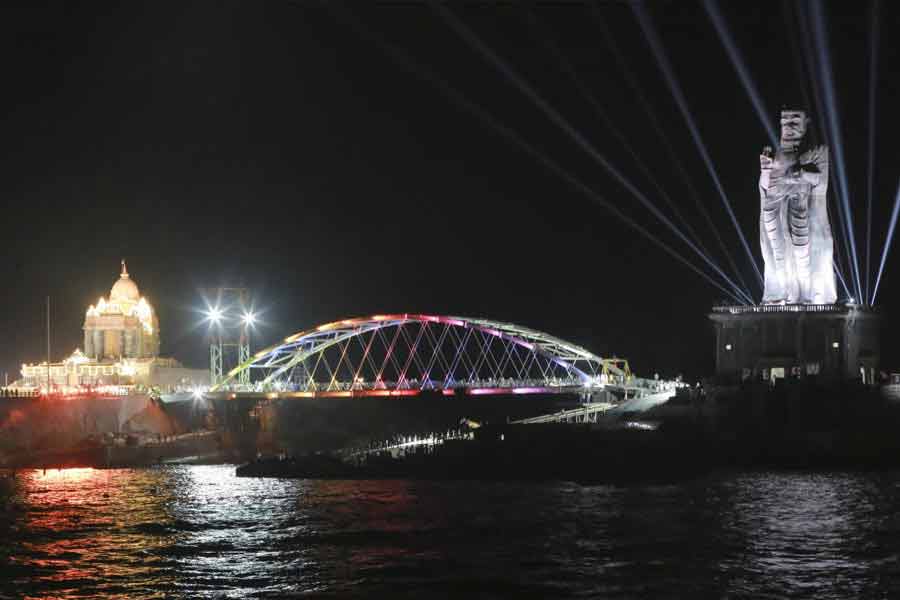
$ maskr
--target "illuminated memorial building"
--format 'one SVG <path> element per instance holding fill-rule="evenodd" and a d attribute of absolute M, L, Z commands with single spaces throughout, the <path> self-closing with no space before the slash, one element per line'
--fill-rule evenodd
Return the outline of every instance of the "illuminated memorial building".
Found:
<path fill-rule="evenodd" d="M 97 361 L 127 359 L 155 359 L 159 353 L 159 323 L 153 307 L 140 295 L 137 285 L 130 277 L 123 260 L 121 276 L 111 288 L 108 301 L 101 296 L 96 306 L 92 305 L 87 309 L 84 326 L 84 355 Z"/>
<path fill-rule="evenodd" d="M 102 297 L 87 309 L 84 324 L 84 350 L 78 349 L 61 363 L 51 363 L 49 370 L 53 386 L 138 385 L 148 387 L 159 387 L 164 391 L 197 385 L 208 385 L 209 378 L 207 370 L 185 369 L 176 359 L 159 357 L 160 339 L 159 321 L 153 306 L 140 294 L 137 284 L 131 278 L 123 261 L 120 277 L 113 285 L 107 298 Z M 23 384 L 36 387 L 46 386 L 48 375 L 47 362 L 40 364 L 27 364 L 22 367 Z"/>

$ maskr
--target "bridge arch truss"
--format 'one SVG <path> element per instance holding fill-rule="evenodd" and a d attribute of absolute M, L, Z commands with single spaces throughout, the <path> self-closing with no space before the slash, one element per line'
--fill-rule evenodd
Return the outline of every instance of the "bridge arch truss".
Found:
<path fill-rule="evenodd" d="M 632 377 L 625 359 L 599 357 L 577 345 L 536 330 L 509 323 L 463 317 L 414 314 L 391 314 L 348 319 L 325 324 L 287 337 L 280 343 L 262 350 L 234 369 L 210 391 L 289 392 L 307 396 L 324 395 L 412 395 L 427 390 L 455 393 L 534 393 L 558 391 L 564 389 L 579 390 L 614 382 L 626 384 Z"/>

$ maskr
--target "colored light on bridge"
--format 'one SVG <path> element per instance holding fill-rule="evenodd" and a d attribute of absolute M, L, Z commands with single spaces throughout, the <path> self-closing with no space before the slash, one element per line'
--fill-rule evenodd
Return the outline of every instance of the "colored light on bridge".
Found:
<path fill-rule="evenodd" d="M 376 322 L 393 321 L 408 321 L 412 319 L 417 319 L 420 317 L 416 315 L 410 315 L 406 312 L 401 314 L 387 314 L 375 315 L 366 319 L 367 318 L 361 318 L 357 320 L 361 322 L 370 321 Z"/>
<path fill-rule="evenodd" d="M 325 392 L 353 392 L 349 394 L 328 393 L 332 397 L 388 396 L 380 390 L 410 387 L 409 381 L 415 381 L 412 385 L 449 396 L 470 394 L 464 383 L 470 375 L 466 370 L 466 360 L 473 360 L 469 352 L 481 353 L 482 359 L 500 343 L 500 353 L 506 358 L 496 365 L 499 371 L 493 382 L 482 381 L 485 391 L 471 391 L 474 395 L 539 393 L 545 389 L 531 390 L 530 386 L 549 386 L 555 391 L 559 381 L 571 381 L 573 386 L 591 386 L 592 378 L 604 363 L 604 359 L 549 335 L 509 323 L 432 314 L 408 313 L 389 313 L 334 321 L 304 330 L 285 338 L 285 343 L 260 350 L 251 359 L 228 373 L 228 381 L 215 387 L 221 389 L 250 368 L 268 371 L 268 378 L 286 377 L 289 370 L 284 367 L 291 359 L 313 364 L 313 371 L 322 363 L 321 371 L 309 377 L 310 386 L 300 385 L 301 389 L 320 389 L 311 396 L 326 397 Z M 398 361 L 413 368 L 408 378 L 406 369 L 398 369 L 403 375 L 400 381 L 384 384 L 380 379 L 380 372 Z M 337 382 L 333 362 L 343 366 L 346 360 L 350 361 L 348 373 L 354 374 L 352 380 Z M 364 350 L 359 356 L 348 353 L 353 337 L 362 342 Z M 288 391 L 295 385 L 272 389 L 284 392 L 281 397 L 301 397 Z M 400 344 L 385 342 L 382 348 L 378 342 L 383 337 L 387 340 L 398 339 Z M 422 344 L 404 339 L 403 334 L 424 340 Z M 459 386 L 458 391 L 443 392 L 444 385 Z M 488 344 L 487 334 L 497 338 L 497 344 Z M 490 388 L 492 384 L 504 385 L 503 391 Z M 357 379 L 362 371 L 368 374 L 364 379 Z M 370 348 L 377 364 L 371 364 Z M 480 331 L 481 335 L 472 336 L 472 330 Z M 517 384 L 529 387 L 518 391 Z M 398 330 L 384 334 L 393 327 Z"/>
<path fill-rule="evenodd" d="M 466 393 L 470 395 L 502 395 L 507 394 L 520 395 L 546 393 L 556 393 L 560 391 L 559 389 L 544 387 L 503 387 L 501 388 L 474 388 L 466 390 Z"/>
<path fill-rule="evenodd" d="M 415 396 L 419 394 L 419 390 L 412 389 L 408 390 L 362 390 L 353 392 L 353 395 L 359 397 L 387 397 L 410 396 Z"/>
<path fill-rule="evenodd" d="M 389 397 L 410 397 L 419 395 L 422 390 L 414 389 L 394 390 L 382 389 L 377 390 L 349 390 L 293 392 L 289 392 L 277 394 L 272 393 L 267 394 L 267 398 L 340 398 Z"/>
<path fill-rule="evenodd" d="M 417 319 L 417 315 L 412 315 L 408 313 L 402 313 L 400 314 L 382 315 L 383 319 L 381 320 L 400 321 L 406 321 L 413 320 Z"/>
<path fill-rule="evenodd" d="M 590 380 L 560 385 L 556 385 L 540 387 L 454 388 L 440 389 L 440 394 L 444 396 L 469 395 L 488 395 L 511 394 L 519 395 L 543 393 L 547 394 L 570 393 L 574 390 L 604 385 L 604 381 L 598 382 Z M 257 396 L 261 395 L 270 399 L 277 398 L 353 397 L 417 396 L 424 392 L 432 391 L 437 395 L 438 389 L 429 390 L 415 389 L 388 389 L 381 387 L 377 389 L 317 391 L 291 391 L 273 392 L 261 394 L 252 392 L 249 394 Z M 194 389 L 192 396 L 196 399 L 204 399 L 207 389 Z M 224 396 L 229 399 L 237 399 L 237 393 L 231 393 Z M 127 389 L 115 395 L 127 395 Z M 95 388 L 91 393 L 98 393 Z M 210 390 L 211 394 L 216 391 Z"/>
<path fill-rule="evenodd" d="M 463 320 L 451 318 L 446 316 L 434 315 L 419 315 L 416 317 L 420 320 L 451 325 L 459 327 L 464 327 L 468 325 Z"/>
<path fill-rule="evenodd" d="M 489 395 L 506 394 L 511 392 L 511 388 L 475 388 L 467 390 L 467 394 L 472 395 Z"/>

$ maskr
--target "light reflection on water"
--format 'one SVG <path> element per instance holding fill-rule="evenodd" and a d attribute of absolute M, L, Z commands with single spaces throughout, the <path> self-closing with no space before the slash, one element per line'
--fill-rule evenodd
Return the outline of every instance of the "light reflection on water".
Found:
<path fill-rule="evenodd" d="M 230 466 L 194 467 L 180 466 L 140 470 L 76 470 L 19 472 L 13 489 L 0 492 L 0 597 L 199 598 L 279 597 L 302 592 L 340 596 L 390 593 L 395 596 L 522 595 L 536 597 L 597 594 L 607 597 L 871 597 L 896 597 L 900 592 L 900 473 L 723 473 L 680 485 L 582 488 L 573 484 L 375 481 L 310 481 L 236 478 Z"/>

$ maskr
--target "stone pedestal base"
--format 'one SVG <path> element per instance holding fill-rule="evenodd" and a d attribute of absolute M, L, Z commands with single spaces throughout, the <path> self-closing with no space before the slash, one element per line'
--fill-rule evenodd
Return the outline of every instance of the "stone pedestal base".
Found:
<path fill-rule="evenodd" d="M 731 381 L 788 378 L 803 378 L 811 376 L 836 379 L 861 379 L 866 383 L 872 383 L 878 375 L 880 351 L 880 315 L 870 310 L 857 307 L 836 305 L 762 305 L 716 307 L 709 316 L 716 328 L 716 373 L 718 378 Z"/>

